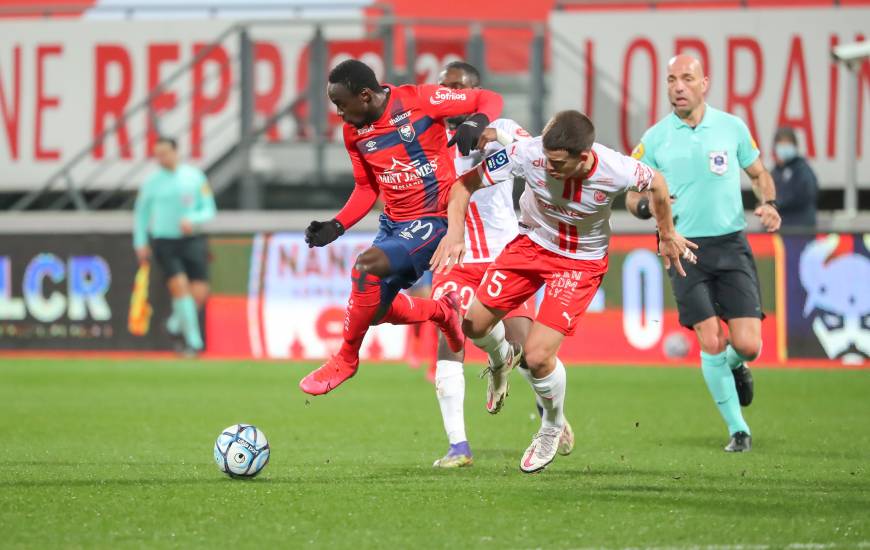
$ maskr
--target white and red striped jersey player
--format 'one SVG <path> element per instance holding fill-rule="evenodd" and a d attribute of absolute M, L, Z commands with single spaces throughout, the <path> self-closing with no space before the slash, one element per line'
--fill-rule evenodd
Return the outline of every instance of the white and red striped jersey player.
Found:
<path fill-rule="evenodd" d="M 512 241 L 489 267 L 476 295 L 482 305 L 507 312 L 523 303 L 544 284 L 548 286 L 536 320 L 564 334 L 572 334 L 576 327 L 575 320 L 585 311 L 607 270 L 607 252 L 611 232 L 610 219 L 612 201 L 617 195 L 631 189 L 645 192 L 652 184 L 654 172 L 646 165 L 597 143 L 592 146 L 593 166 L 584 178 L 555 179 L 548 175 L 541 137 L 517 142 L 489 156 L 477 169 L 484 188 L 473 195 L 492 187 L 511 187 L 515 176 L 525 179 L 525 189 L 520 201 L 520 237 Z"/>
<path fill-rule="evenodd" d="M 525 179 L 525 189 L 520 199 L 520 232 L 528 235 L 531 240 L 548 250 L 570 258 L 587 260 L 600 259 L 606 257 L 611 231 L 610 218 L 612 201 L 618 195 L 630 189 L 644 192 L 652 184 L 654 170 L 636 160 L 597 143 L 592 146 L 593 166 L 584 179 L 574 178 L 559 180 L 548 176 L 541 136 L 521 142 L 517 142 L 490 156 L 477 168 L 484 186 L 483 191 L 512 185 L 495 185 L 519 177 Z"/>
<path fill-rule="evenodd" d="M 445 291 L 455 291 L 460 295 L 462 308 L 465 312 L 473 300 L 475 292 L 488 266 L 518 234 L 518 222 L 513 203 L 513 185 L 499 185 L 480 190 L 471 196 L 465 223 L 466 256 L 463 266 L 458 266 L 447 274 L 433 274 L 433 297 L 437 300 Z M 454 146 L 455 154 L 454 163 L 457 174 L 462 174 L 477 167 L 485 157 L 516 141 L 531 139 L 531 135 L 516 122 L 509 119 L 497 119 L 488 125 L 497 131 L 497 141 L 489 143 L 483 152 L 476 150 L 464 157 Z M 509 316 L 533 317 L 534 311 L 533 303 L 529 301 L 512 311 Z"/>

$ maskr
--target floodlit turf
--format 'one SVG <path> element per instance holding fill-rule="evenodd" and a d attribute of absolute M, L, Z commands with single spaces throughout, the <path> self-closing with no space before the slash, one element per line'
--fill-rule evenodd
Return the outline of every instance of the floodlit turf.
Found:
<path fill-rule="evenodd" d="M 420 373 L 399 365 L 364 365 L 361 373 L 330 396 L 307 400 L 295 385 L 311 365 L 275 363 L 1 359 L 0 364 L 0 412 L 3 423 L 0 462 L 0 547 L 159 547 L 262 548 L 289 547 L 360 548 L 508 548 L 742 545 L 834 544 L 826 547 L 870 547 L 870 374 L 866 371 L 756 370 L 756 403 L 747 411 L 757 446 L 751 454 L 729 455 L 721 451 L 727 437 L 698 371 L 691 369 L 569 368 L 568 415 L 577 433 L 577 449 L 539 475 L 521 475 L 517 464 L 537 425 L 530 389 L 518 375 L 502 414 L 490 418 L 483 406 L 484 383 L 469 368 L 466 412 L 476 465 L 460 471 L 435 471 L 430 465 L 446 448 L 433 388 Z M 267 433 L 273 459 L 260 478 L 249 482 L 228 479 L 212 464 L 212 445 L 220 429 L 238 422 L 254 423 Z"/>

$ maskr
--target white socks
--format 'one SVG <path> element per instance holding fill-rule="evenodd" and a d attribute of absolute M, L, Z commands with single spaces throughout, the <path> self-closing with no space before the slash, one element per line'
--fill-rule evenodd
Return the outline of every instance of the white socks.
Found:
<path fill-rule="evenodd" d="M 506 363 L 510 352 L 510 346 L 505 337 L 505 328 L 503 322 L 499 321 L 493 328 L 489 334 L 477 339 L 472 339 L 473 343 L 488 354 L 491 363 L 493 367 L 500 367 Z"/>
<path fill-rule="evenodd" d="M 543 407 L 542 427 L 563 427 L 565 423 L 564 410 L 564 403 L 566 391 L 566 370 L 560 359 L 556 358 L 556 366 L 554 371 L 547 376 L 541 379 L 534 378 L 529 370 L 522 368 L 518 369 L 531 384 L 537 396 L 537 403 Z"/>
<path fill-rule="evenodd" d="M 446 434 L 451 445 L 467 441 L 464 422 L 464 402 L 465 380 L 462 362 L 449 360 L 438 360 L 436 364 L 435 383 L 437 397 L 440 407 Z"/>

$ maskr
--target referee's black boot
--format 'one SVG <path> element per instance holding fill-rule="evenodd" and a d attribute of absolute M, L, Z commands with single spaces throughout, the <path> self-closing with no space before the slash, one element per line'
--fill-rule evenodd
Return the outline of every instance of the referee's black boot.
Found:
<path fill-rule="evenodd" d="M 751 450 L 752 446 L 752 439 L 750 435 L 743 431 L 733 433 L 728 444 L 724 449 L 725 452 L 747 452 Z"/>
<path fill-rule="evenodd" d="M 750 370 L 744 363 L 737 368 L 731 371 L 735 381 L 736 390 L 738 395 L 739 402 L 742 407 L 747 407 L 752 403 L 754 396 L 754 384 L 752 375 Z"/>

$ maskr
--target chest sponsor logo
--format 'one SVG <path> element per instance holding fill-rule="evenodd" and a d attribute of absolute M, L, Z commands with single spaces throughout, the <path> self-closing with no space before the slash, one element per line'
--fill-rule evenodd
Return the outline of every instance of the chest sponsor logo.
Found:
<path fill-rule="evenodd" d="M 566 204 L 562 205 L 556 204 L 550 201 L 561 200 L 553 198 L 552 194 L 544 190 L 536 190 L 535 195 L 535 201 L 542 214 L 553 216 L 558 219 L 574 220 L 582 218 L 587 214 L 583 212 L 571 207 Z"/>
<path fill-rule="evenodd" d="M 406 142 L 411 142 L 415 139 L 416 135 L 415 129 L 412 124 L 405 124 L 397 130 L 399 134 L 401 139 Z"/>
<path fill-rule="evenodd" d="M 532 166 L 536 168 L 545 168 L 546 164 L 546 160 L 543 158 L 537 158 L 532 162 Z"/>
<path fill-rule="evenodd" d="M 396 189 L 404 188 L 417 183 L 423 178 L 435 173 L 437 169 L 437 162 L 434 160 L 423 164 L 418 160 L 411 160 L 407 163 L 401 161 L 393 157 L 391 167 L 384 171 L 376 174 L 376 178 L 379 184 L 384 184 L 389 185 Z"/>
<path fill-rule="evenodd" d="M 710 171 L 717 175 L 724 175 L 728 170 L 728 160 L 727 151 L 711 151 L 709 154 L 709 167 Z"/>
<path fill-rule="evenodd" d="M 446 101 L 461 101 L 466 100 L 466 94 L 455 91 L 451 89 L 442 87 L 435 90 L 429 100 L 432 105 L 438 105 Z"/>

